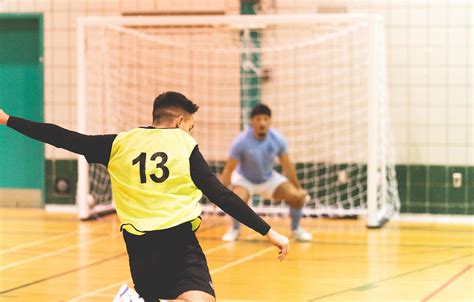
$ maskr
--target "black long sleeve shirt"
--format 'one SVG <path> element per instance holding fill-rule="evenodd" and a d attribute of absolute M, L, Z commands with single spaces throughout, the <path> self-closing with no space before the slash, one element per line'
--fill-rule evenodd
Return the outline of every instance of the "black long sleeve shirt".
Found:
<path fill-rule="evenodd" d="M 89 163 L 98 163 L 107 166 L 109 162 L 112 146 L 117 134 L 99 135 L 86 135 L 65 129 L 53 124 L 35 122 L 11 116 L 8 121 L 7 126 L 29 137 L 75 153 L 84 155 Z M 210 168 L 200 152 L 197 145 L 193 150 L 189 158 L 191 178 L 196 185 L 208 198 L 208 199 L 234 218 L 263 235 L 268 233 L 270 226 L 262 219 L 244 202 L 235 194 L 223 185 L 212 172 Z"/>

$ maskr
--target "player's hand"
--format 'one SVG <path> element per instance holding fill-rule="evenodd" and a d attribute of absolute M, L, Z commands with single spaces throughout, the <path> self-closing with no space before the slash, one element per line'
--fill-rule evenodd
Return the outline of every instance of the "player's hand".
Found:
<path fill-rule="evenodd" d="M 0 110 L 0 125 L 6 125 L 8 121 L 9 117 L 9 115 L 7 115 L 1 108 Z"/>
<path fill-rule="evenodd" d="M 278 259 L 281 261 L 286 257 L 289 251 L 290 246 L 289 245 L 289 239 L 285 236 L 277 232 L 272 229 L 270 229 L 266 236 L 270 243 L 274 245 L 280 250 L 279 253 Z"/>

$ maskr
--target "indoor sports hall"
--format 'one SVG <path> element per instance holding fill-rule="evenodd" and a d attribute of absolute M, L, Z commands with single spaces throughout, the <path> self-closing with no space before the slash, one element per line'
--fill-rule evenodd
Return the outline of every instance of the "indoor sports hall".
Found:
<path fill-rule="evenodd" d="M 206 298 L 189 298 L 169 280 L 196 281 L 186 275 L 169 276 L 159 268 L 146 282 L 174 293 L 145 299 L 132 259 L 130 239 L 156 235 L 157 250 L 182 239 L 166 235 L 183 225 L 192 227 L 184 234 L 196 236 L 206 258 L 211 281 L 204 282 L 221 302 L 404 301 L 474 302 L 474 190 L 473 1 L 467 0 L 0 0 L 0 301 L 93 301 L 215 301 L 198 286 L 185 288 L 207 294 Z M 166 113 L 172 126 L 158 127 L 154 99 L 166 91 L 177 91 L 199 106 L 198 112 Z M 184 140 L 158 141 L 175 153 L 151 150 L 156 140 L 126 147 L 136 153 L 122 155 L 128 133 L 159 133 L 155 131 L 171 131 Z M 252 138 L 258 146 L 277 133 L 283 148 L 270 143 L 264 147 L 240 147 L 241 157 L 234 157 L 238 136 L 257 134 L 256 116 L 266 115 L 270 131 Z M 281 175 L 281 181 L 264 195 L 266 180 L 248 180 L 245 163 L 253 155 L 249 170 L 260 168 L 260 162 L 270 163 L 271 176 Z M 238 230 L 227 213 L 243 213 L 245 208 L 254 220 L 270 225 L 263 235 L 243 225 L 229 240 L 228 231 Z M 224 185 L 203 186 L 193 175 L 196 150 L 205 160 L 205 168 L 211 170 Z M 105 161 L 97 160 L 103 143 L 81 144 L 75 133 L 114 138 Z M 290 192 L 287 200 L 275 197 L 285 183 L 300 193 L 296 209 Z M 233 207 L 226 186 L 249 204 L 253 212 L 239 198 L 239 207 Z M 221 201 L 207 194 L 213 188 L 227 196 Z M 203 263 L 193 258 L 183 269 L 192 269 Z M 272 114 L 254 111 L 262 104 L 268 105 Z M 127 166 L 115 168 L 119 157 L 126 158 Z M 166 265 L 168 256 L 150 252 Z M 182 218 L 192 205 L 192 219 Z M 87 156 L 79 155 L 71 151 L 87 149 Z M 235 180 L 235 173 L 249 181 Z M 187 183 L 194 193 L 181 188 Z"/>

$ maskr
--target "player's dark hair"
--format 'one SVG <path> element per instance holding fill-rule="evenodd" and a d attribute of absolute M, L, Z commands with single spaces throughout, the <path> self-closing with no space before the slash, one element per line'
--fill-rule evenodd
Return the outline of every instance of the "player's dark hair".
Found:
<path fill-rule="evenodd" d="M 260 114 L 266 115 L 270 117 L 271 117 L 271 110 L 268 106 L 263 104 L 260 104 L 258 105 L 252 109 L 250 117 L 252 118 L 257 115 L 262 115 Z"/>
<path fill-rule="evenodd" d="M 199 108 L 199 106 L 188 99 L 182 94 L 177 92 L 169 91 L 161 94 L 156 97 L 153 104 L 153 121 L 154 123 L 175 118 L 179 115 L 187 113 L 192 114 L 196 112 Z"/>

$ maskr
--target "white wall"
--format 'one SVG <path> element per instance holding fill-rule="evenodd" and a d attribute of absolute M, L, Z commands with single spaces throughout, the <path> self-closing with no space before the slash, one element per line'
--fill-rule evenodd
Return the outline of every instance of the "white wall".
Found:
<path fill-rule="evenodd" d="M 472 72 L 473 34 L 473 3 L 469 0 L 410 0 L 355 0 L 351 1 L 263 0 L 261 5 L 266 12 L 284 13 L 313 12 L 335 6 L 346 7 L 348 12 L 371 12 L 384 15 L 386 24 L 392 121 L 395 137 L 398 163 L 466 165 L 474 165 L 474 108 L 472 94 L 473 81 Z M 44 12 L 45 80 L 45 120 L 75 129 L 76 122 L 75 101 L 75 18 L 80 15 L 96 15 L 117 14 L 124 12 L 194 10 L 199 11 L 208 10 L 238 13 L 239 5 L 238 0 L 116 0 L 0 0 L 0 12 Z M 69 153 L 48 147 L 45 152 L 47 157 L 72 158 Z"/>
<path fill-rule="evenodd" d="M 264 0 L 262 6 L 264 11 L 282 13 L 315 12 L 333 7 L 345 7 L 348 12 L 376 13 L 384 16 L 386 24 L 390 98 L 391 96 L 392 128 L 395 136 L 397 155 L 397 163 L 415 164 L 474 165 L 474 102 L 472 94 L 473 84 L 473 76 L 472 55 L 474 50 L 473 43 L 473 2 L 469 0 L 346 0 L 320 1 L 297 0 Z"/>

